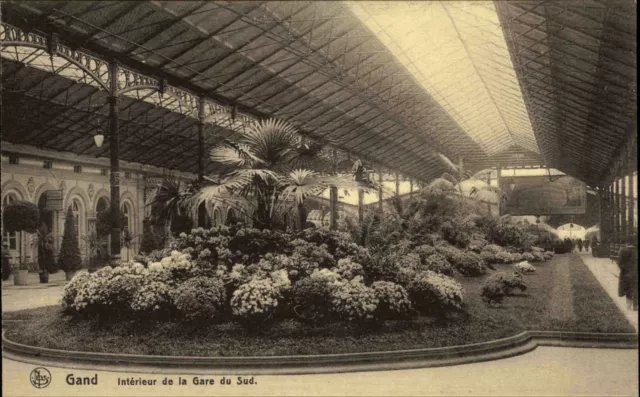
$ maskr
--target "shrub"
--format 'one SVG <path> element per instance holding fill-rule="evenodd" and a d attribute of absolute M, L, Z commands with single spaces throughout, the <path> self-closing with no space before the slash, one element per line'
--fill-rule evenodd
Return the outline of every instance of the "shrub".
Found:
<path fill-rule="evenodd" d="M 147 314 L 163 309 L 167 309 L 167 307 L 170 302 L 170 287 L 165 282 L 159 281 L 155 281 L 150 278 L 142 277 L 137 287 L 132 293 L 130 304 L 131 309 L 135 312 Z"/>
<path fill-rule="evenodd" d="M 152 251 L 146 255 L 137 255 L 134 257 L 134 261 L 148 265 L 151 263 L 158 262 L 164 258 L 170 256 L 173 250 L 169 248 L 165 248 L 161 249 L 157 249 Z"/>
<path fill-rule="evenodd" d="M 363 268 L 360 264 L 353 261 L 349 258 L 344 258 L 339 260 L 336 266 L 331 270 L 338 274 L 343 278 L 347 280 L 351 280 L 357 276 L 364 277 L 364 272 Z"/>
<path fill-rule="evenodd" d="M 526 261 L 530 261 L 531 262 L 536 260 L 536 256 L 533 253 L 529 252 L 524 252 L 526 253 L 522 254 L 522 260 Z"/>
<path fill-rule="evenodd" d="M 465 276 L 473 277 L 482 275 L 486 273 L 487 269 L 480 255 L 470 251 L 465 252 L 463 251 L 456 256 L 455 263 L 454 261 L 453 265 L 458 272 Z"/>
<path fill-rule="evenodd" d="M 500 303 L 502 302 L 505 296 L 511 294 L 512 290 L 516 288 L 520 289 L 522 291 L 526 290 L 526 284 L 523 279 L 521 274 L 517 273 L 510 274 L 504 273 L 496 273 L 487 279 L 482 289 L 481 294 L 482 299 L 489 304 Z"/>
<path fill-rule="evenodd" d="M 427 257 L 432 255 L 436 253 L 436 249 L 432 246 L 430 245 L 424 244 L 416 247 L 413 251 L 415 253 L 419 255 L 422 261 L 424 261 Z"/>
<path fill-rule="evenodd" d="M 530 260 L 533 262 L 544 262 L 545 260 L 544 252 L 537 251 L 533 251 L 532 253 L 533 259 Z"/>
<path fill-rule="evenodd" d="M 290 258 L 293 264 L 293 269 L 297 270 L 302 278 L 310 275 L 314 269 L 325 268 L 330 268 L 336 265 L 336 259 L 329 253 L 326 244 L 318 245 L 306 241 L 301 239 L 297 239 L 290 242 L 293 252 Z"/>
<path fill-rule="evenodd" d="M 265 320 L 271 316 L 275 311 L 278 305 L 278 300 L 280 297 L 280 292 L 271 279 L 261 279 L 255 278 L 250 281 L 241 285 L 233 294 L 230 303 L 233 315 L 237 317 L 243 322 L 249 324 L 255 324 Z"/>
<path fill-rule="evenodd" d="M 449 276 L 454 276 L 454 268 L 447 260 L 442 254 L 435 253 L 423 259 L 422 263 L 424 267 L 424 270 L 428 270 Z"/>
<path fill-rule="evenodd" d="M 400 317 L 407 314 L 411 308 L 411 303 L 407 291 L 402 286 L 392 282 L 382 281 L 376 281 L 371 286 L 378 300 L 377 310 L 375 314 L 377 318 L 387 319 Z"/>
<path fill-rule="evenodd" d="M 551 251 L 545 251 L 543 254 L 545 260 L 549 260 L 553 258 L 554 253 Z"/>
<path fill-rule="evenodd" d="M 233 235 L 233 228 L 231 231 L 231 235 L 227 243 L 229 251 L 233 254 L 232 263 L 243 263 L 247 264 L 257 262 L 260 257 L 270 253 L 274 255 L 279 254 L 289 254 L 291 250 L 288 243 L 293 239 L 288 234 L 278 231 L 274 231 L 267 229 L 262 230 L 254 228 L 240 228 Z"/>
<path fill-rule="evenodd" d="M 531 273 L 536 271 L 535 267 L 529 263 L 525 261 L 518 263 L 514 265 L 514 269 L 516 273 L 524 274 L 525 273 Z"/>
<path fill-rule="evenodd" d="M 154 230 L 146 218 L 143 222 L 143 233 L 140 245 L 139 253 L 143 254 L 148 254 L 160 248 L 159 242 Z"/>
<path fill-rule="evenodd" d="M 14 232 L 25 231 L 28 233 L 34 233 L 40 225 L 40 211 L 37 205 L 26 201 L 16 201 L 5 206 L 2 213 L 3 223 L 5 232 Z"/>
<path fill-rule="evenodd" d="M 61 303 L 62 307 L 66 309 L 70 309 L 72 308 L 79 290 L 86 284 L 91 277 L 90 273 L 82 272 L 77 274 L 74 278 L 65 285 L 62 296 Z"/>
<path fill-rule="evenodd" d="M 179 314 L 188 320 L 205 320 L 215 318 L 226 302 L 225 297 L 225 288 L 223 283 L 219 280 L 208 277 L 195 277 L 185 281 L 174 290 L 172 294 L 174 304 Z"/>
<path fill-rule="evenodd" d="M 339 318 L 349 321 L 359 321 L 372 319 L 378 303 L 374 290 L 364 285 L 361 277 L 357 277 L 351 280 L 338 280 L 330 285 L 331 309 Z"/>
<path fill-rule="evenodd" d="M 292 292 L 293 309 L 297 315 L 304 319 L 321 318 L 328 315 L 331 301 L 330 290 L 330 283 L 327 278 L 317 277 L 307 277 L 298 281 L 294 286 Z"/>
<path fill-rule="evenodd" d="M 63 238 L 58 258 L 60 268 L 66 272 L 76 271 L 81 268 L 82 263 L 81 258 L 77 231 L 75 228 L 75 220 L 70 206 L 67 210 L 65 221 Z"/>
<path fill-rule="evenodd" d="M 461 284 L 452 278 L 430 271 L 420 273 L 409 285 L 407 289 L 410 297 L 413 304 L 421 313 L 443 315 L 450 311 L 461 310 L 463 301 L 463 292 Z"/>

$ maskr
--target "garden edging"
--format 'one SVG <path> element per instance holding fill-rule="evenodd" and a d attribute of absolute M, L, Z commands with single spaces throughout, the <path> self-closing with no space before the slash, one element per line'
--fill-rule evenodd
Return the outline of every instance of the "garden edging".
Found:
<path fill-rule="evenodd" d="M 204 357 L 137 355 L 57 350 L 25 345 L 7 339 L 3 330 L 2 339 L 4 352 L 9 358 L 30 363 L 81 369 L 98 369 L 110 371 L 121 371 L 125 366 L 134 372 L 149 373 L 165 373 L 198 374 L 204 372 L 211 374 L 287 375 L 392 370 L 457 365 L 506 358 L 526 353 L 540 346 L 582 347 L 597 348 L 614 348 L 625 349 L 638 347 L 638 335 L 634 333 L 596 333 L 553 331 L 526 331 L 511 337 L 486 342 L 457 346 L 393 351 L 297 356 L 221 357 Z"/>

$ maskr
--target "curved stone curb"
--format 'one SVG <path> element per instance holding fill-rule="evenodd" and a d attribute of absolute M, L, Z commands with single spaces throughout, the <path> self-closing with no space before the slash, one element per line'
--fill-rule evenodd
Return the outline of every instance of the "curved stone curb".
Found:
<path fill-rule="evenodd" d="M 456 365 L 507 358 L 534 350 L 538 346 L 586 347 L 595 348 L 638 348 L 638 334 L 626 333 L 592 333 L 549 331 L 526 331 L 511 337 L 486 342 L 449 347 L 361 353 L 294 356 L 224 357 L 204 357 L 140 355 L 69 351 L 29 346 L 8 340 L 2 332 L 3 350 L 9 358 L 30 363 L 81 369 L 95 369 L 120 372 L 125 371 L 147 373 L 196 374 L 206 373 L 223 375 L 238 374 L 264 375 L 337 373 L 348 372 L 407 369 Z"/>

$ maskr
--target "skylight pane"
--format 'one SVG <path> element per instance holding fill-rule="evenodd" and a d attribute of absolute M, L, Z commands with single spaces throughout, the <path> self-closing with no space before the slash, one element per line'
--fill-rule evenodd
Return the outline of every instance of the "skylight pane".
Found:
<path fill-rule="evenodd" d="M 472 138 L 491 156 L 514 145 L 539 153 L 529 118 L 507 46 L 493 2 L 488 1 L 470 2 L 442 2 L 438 1 L 406 2 L 402 1 L 372 2 L 353 1 L 348 3 L 351 10 L 376 36 L 462 128 Z"/>

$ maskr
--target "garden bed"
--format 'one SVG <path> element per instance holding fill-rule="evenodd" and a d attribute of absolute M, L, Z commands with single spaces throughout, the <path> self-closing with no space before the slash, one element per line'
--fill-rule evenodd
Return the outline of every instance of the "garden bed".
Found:
<path fill-rule="evenodd" d="M 547 262 L 535 264 L 537 271 L 524 277 L 528 287 L 526 291 L 506 298 L 500 306 L 491 307 L 481 300 L 480 293 L 487 276 L 472 278 L 458 277 L 465 291 L 465 309 L 463 313 L 452 314 L 446 319 L 436 319 L 423 316 L 404 321 L 386 321 L 366 326 L 341 322 L 312 326 L 292 320 L 281 321 L 270 327 L 251 332 L 236 323 L 214 324 L 202 327 L 189 327 L 182 323 L 141 324 L 133 322 L 99 325 L 94 321 L 79 320 L 63 315 L 61 307 L 53 306 L 6 314 L 5 319 L 30 319 L 26 322 L 12 323 L 7 330 L 7 338 L 13 341 L 34 346 L 68 350 L 136 354 L 196 356 L 261 356 L 323 354 L 394 350 L 461 345 L 492 340 L 515 335 L 526 330 L 633 333 L 633 329 L 586 267 L 578 257 L 559 256 Z M 553 299 L 554 284 L 556 289 L 569 291 L 573 307 L 570 316 L 555 316 L 551 313 L 564 312 L 553 306 L 567 302 Z M 513 265 L 496 265 L 497 270 L 511 270 Z M 569 285 L 555 285 L 557 280 L 562 280 Z M 568 277 L 557 277 L 563 271 Z"/>

